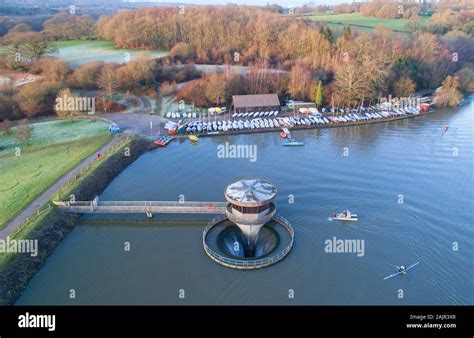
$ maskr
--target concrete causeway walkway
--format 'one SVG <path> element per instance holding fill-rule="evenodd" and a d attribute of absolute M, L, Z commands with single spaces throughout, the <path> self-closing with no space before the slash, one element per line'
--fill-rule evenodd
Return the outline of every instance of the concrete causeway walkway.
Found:
<path fill-rule="evenodd" d="M 94 161 L 97 157 L 97 152 L 103 153 L 116 145 L 121 139 L 119 135 L 115 135 L 109 143 L 85 159 L 77 166 L 68 173 L 59 179 L 36 199 L 0 231 L 0 240 L 5 239 L 16 230 L 16 228 L 25 222 L 27 218 L 34 216 L 47 201 L 51 199 L 58 190 L 71 179 L 73 178 Z"/>

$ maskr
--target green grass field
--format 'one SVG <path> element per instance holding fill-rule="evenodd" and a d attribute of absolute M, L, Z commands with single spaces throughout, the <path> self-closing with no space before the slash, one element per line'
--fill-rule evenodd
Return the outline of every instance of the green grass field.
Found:
<path fill-rule="evenodd" d="M 0 228 L 2 228 L 12 219 L 61 177 L 74 168 L 87 157 L 102 147 L 110 141 L 111 136 L 107 130 L 107 123 L 98 121 L 94 122 L 87 120 L 70 121 L 64 120 L 32 124 L 33 130 L 29 147 L 20 146 L 16 142 L 14 136 L 0 136 Z M 16 156 L 15 150 L 19 146 L 21 151 L 20 156 Z"/>
<path fill-rule="evenodd" d="M 132 60 L 142 53 L 146 53 L 151 58 L 159 58 L 167 55 L 167 51 L 160 51 L 156 50 L 152 51 L 147 51 L 124 49 L 119 49 L 114 46 L 113 42 L 105 41 L 90 41 L 73 40 L 69 41 L 58 41 L 53 43 L 52 46 L 54 49 L 53 55 L 64 60 L 69 63 L 73 68 L 92 61 L 98 61 L 122 63 L 128 62 L 126 58 L 129 54 L 130 60 Z"/>
<path fill-rule="evenodd" d="M 375 27 L 381 25 L 385 26 L 391 30 L 408 31 L 406 25 L 409 20 L 405 19 L 393 19 L 370 17 L 363 16 L 359 13 L 352 13 L 348 14 L 324 14 L 305 17 L 312 20 L 317 21 L 321 21 L 339 25 L 355 25 L 354 28 L 362 30 L 370 30 Z M 429 18 L 425 17 L 420 17 L 422 22 L 429 20 Z"/>

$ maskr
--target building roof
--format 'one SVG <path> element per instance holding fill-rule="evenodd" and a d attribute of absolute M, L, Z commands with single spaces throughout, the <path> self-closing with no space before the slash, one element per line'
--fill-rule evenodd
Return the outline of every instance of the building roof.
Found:
<path fill-rule="evenodd" d="M 231 184 L 225 189 L 225 195 L 228 201 L 232 203 L 244 206 L 258 206 L 266 204 L 273 200 L 275 198 L 277 190 L 275 186 L 269 182 L 259 179 L 243 179 Z"/>
<path fill-rule="evenodd" d="M 256 107 L 275 106 L 279 106 L 280 102 L 277 94 L 263 94 L 259 95 L 233 95 L 233 102 L 234 108 Z"/>

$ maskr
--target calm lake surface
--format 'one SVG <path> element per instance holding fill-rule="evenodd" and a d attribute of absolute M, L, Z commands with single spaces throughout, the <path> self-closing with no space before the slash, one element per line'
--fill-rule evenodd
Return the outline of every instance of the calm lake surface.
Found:
<path fill-rule="evenodd" d="M 157 216 L 149 223 L 143 215 L 86 215 L 47 261 L 44 267 L 32 280 L 17 304 L 474 304 L 473 193 L 473 126 L 474 104 L 472 100 L 457 110 L 440 110 L 433 114 L 406 120 L 374 125 L 294 132 L 295 139 L 306 142 L 306 147 L 281 147 L 278 132 L 225 137 L 202 138 L 195 147 L 187 141 L 171 143 L 166 149 L 159 149 L 145 154 L 118 176 L 100 197 L 104 200 L 178 200 L 181 194 L 188 201 L 224 201 L 223 192 L 226 185 L 243 177 L 256 177 L 269 180 L 278 187 L 277 212 L 289 220 L 295 229 L 295 245 L 288 257 L 274 266 L 256 271 L 236 271 L 219 266 L 208 258 L 202 249 L 202 230 L 211 216 L 174 215 Z M 217 158 L 217 146 L 225 143 L 257 146 L 257 160 Z M 365 240 L 364 255 L 360 258 L 354 253 L 325 253 L 325 241 L 332 238 Z M 359 215 L 359 221 L 348 224 L 329 220 L 332 211 L 348 208 Z M 383 277 L 393 272 L 392 264 L 406 266 L 417 261 L 421 263 L 406 275 L 384 281 Z M 70 288 L 75 290 L 76 299 L 69 299 Z M 294 290 L 294 299 L 288 299 L 289 288 Z M 130 251 L 124 251 L 124 242 L 130 242 Z M 179 298 L 179 289 L 184 289 L 185 299 Z M 398 298 L 399 289 L 403 289 L 403 298 Z M 342 156 L 346 146 L 350 156 Z"/>

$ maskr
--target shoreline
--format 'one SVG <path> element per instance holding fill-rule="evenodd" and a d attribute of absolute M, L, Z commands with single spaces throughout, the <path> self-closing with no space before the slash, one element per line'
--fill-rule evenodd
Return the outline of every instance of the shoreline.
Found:
<path fill-rule="evenodd" d="M 420 112 L 419 114 L 399 116 L 362 121 L 355 121 L 316 125 L 295 125 L 291 127 L 287 127 L 290 131 L 299 130 L 325 129 L 367 125 L 381 123 L 410 119 L 415 117 L 424 116 L 436 113 L 436 110 L 431 110 L 427 112 Z M 260 133 L 279 132 L 283 129 L 280 127 L 276 127 L 278 128 L 248 129 L 241 130 L 221 131 L 211 132 L 211 134 L 205 133 L 184 134 L 172 135 L 168 135 L 177 138 L 186 138 L 190 135 L 195 135 L 199 137 L 210 137 L 232 135 L 249 134 Z"/>
<path fill-rule="evenodd" d="M 50 206 L 52 200 L 48 200 L 43 206 L 45 213 L 35 220 L 32 229 L 24 237 L 30 240 L 38 240 L 38 256 L 32 257 L 28 255 L 18 254 L 6 257 L 4 262 L 0 265 L 0 305 L 13 305 L 22 294 L 33 276 L 40 271 L 47 259 L 62 242 L 69 232 L 74 229 L 80 219 L 80 215 L 72 214 L 66 214 L 57 208 Z M 142 155 L 156 147 L 145 138 L 136 136 L 118 145 L 97 166 L 85 168 L 77 177 L 71 186 L 63 185 L 57 193 L 59 197 L 62 193 L 68 196 L 72 194 L 79 199 L 90 199 L 104 191 L 111 182 L 126 168 Z M 121 151 L 128 147 L 128 155 Z M 22 238 L 20 230 L 16 235 Z"/>

